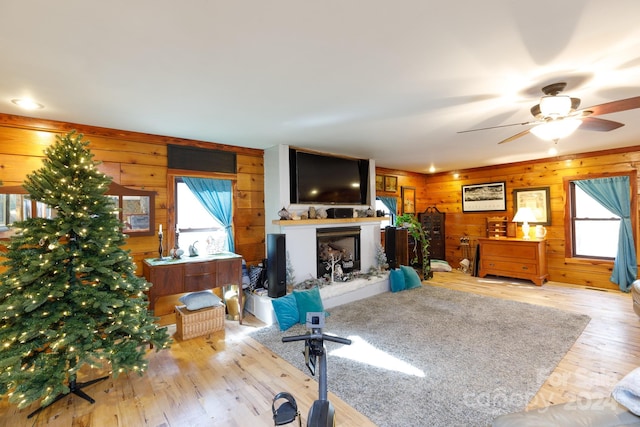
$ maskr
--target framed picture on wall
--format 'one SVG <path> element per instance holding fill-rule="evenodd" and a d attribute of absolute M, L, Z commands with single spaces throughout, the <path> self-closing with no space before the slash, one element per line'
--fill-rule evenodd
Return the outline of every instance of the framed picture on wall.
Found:
<path fill-rule="evenodd" d="M 384 176 L 384 191 L 389 192 L 396 192 L 397 190 L 397 177 L 395 176 Z"/>
<path fill-rule="evenodd" d="M 502 211 L 506 211 L 506 187 L 505 182 L 494 182 L 482 184 L 468 185 L 462 185 L 462 208 L 463 212 Z"/>
<path fill-rule="evenodd" d="M 416 212 L 415 206 L 416 204 L 416 191 L 415 187 L 401 186 L 402 213 L 415 214 Z"/>
<path fill-rule="evenodd" d="M 536 188 L 513 189 L 514 211 L 514 216 L 520 207 L 526 207 L 530 208 L 536 218 L 536 221 L 530 224 L 543 225 L 551 225 L 550 191 L 549 187 L 540 187 Z"/>
<path fill-rule="evenodd" d="M 384 191 L 384 180 L 385 176 L 381 175 L 376 175 L 376 191 Z"/>

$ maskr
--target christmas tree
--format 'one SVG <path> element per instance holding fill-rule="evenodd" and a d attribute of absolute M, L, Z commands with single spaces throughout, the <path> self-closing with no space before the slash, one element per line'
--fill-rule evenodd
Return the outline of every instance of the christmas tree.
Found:
<path fill-rule="evenodd" d="M 23 185 L 29 194 L 32 203 L 41 202 L 56 210 L 52 218 L 31 218 L 13 224 L 16 233 L 8 243 L 4 264 L 8 268 L 0 277 L 0 392 L 21 409 L 41 399 L 40 406 L 45 407 L 69 393 L 74 393 L 92 402 L 91 398 L 79 389 L 106 377 L 84 383 L 76 383 L 77 372 L 83 365 L 110 368 L 113 375 L 132 371 L 142 374 L 147 367 L 146 352 L 151 344 L 158 350 L 167 347 L 170 340 L 166 328 L 160 328 L 154 323 L 157 319 L 148 312 L 145 292 L 151 284 L 135 274 L 135 266 L 127 250 L 122 248 L 126 241 L 117 214 L 117 208 L 105 193 L 112 179 L 97 170 L 95 162 L 82 135 L 71 132 L 63 137 L 57 136 L 56 142 L 46 149 L 42 168 L 28 175 Z"/>

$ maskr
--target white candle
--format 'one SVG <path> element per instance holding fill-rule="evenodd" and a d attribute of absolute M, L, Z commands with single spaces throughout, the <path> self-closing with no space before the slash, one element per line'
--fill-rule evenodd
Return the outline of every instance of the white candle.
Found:
<path fill-rule="evenodd" d="M 160 224 L 159 227 L 159 234 L 162 234 L 162 224 Z"/>

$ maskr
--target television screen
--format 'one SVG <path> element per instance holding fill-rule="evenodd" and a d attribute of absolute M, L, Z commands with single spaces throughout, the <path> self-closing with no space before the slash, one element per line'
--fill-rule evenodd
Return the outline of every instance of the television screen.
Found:
<path fill-rule="evenodd" d="M 368 177 L 368 160 L 363 160 L 329 156 L 290 149 L 290 168 L 291 202 L 305 204 L 350 204 L 361 205 L 366 204 Z"/>

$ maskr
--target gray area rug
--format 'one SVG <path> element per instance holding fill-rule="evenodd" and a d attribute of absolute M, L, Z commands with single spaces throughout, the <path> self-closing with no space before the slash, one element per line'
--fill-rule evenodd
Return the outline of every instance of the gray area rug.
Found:
<path fill-rule="evenodd" d="M 591 318 L 551 308 L 504 300 L 426 285 L 421 288 L 395 293 L 387 293 L 331 309 L 324 332 L 350 338 L 355 342 L 350 347 L 328 342 L 328 389 L 381 427 L 432 426 L 487 426 L 498 415 L 524 409 L 588 323 Z M 306 333 L 305 325 L 297 325 L 282 333 L 276 324 L 256 331 L 251 336 L 290 363 L 309 375 L 304 363 L 302 342 L 281 343 L 282 336 Z M 301 408 L 305 419 L 308 408 Z"/>

